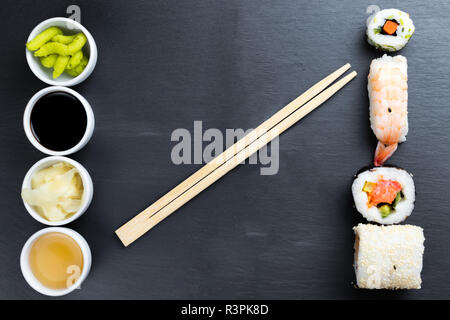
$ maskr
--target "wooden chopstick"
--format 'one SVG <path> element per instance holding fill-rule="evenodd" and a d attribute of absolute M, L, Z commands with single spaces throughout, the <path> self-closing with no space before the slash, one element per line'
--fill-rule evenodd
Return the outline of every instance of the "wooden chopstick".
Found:
<path fill-rule="evenodd" d="M 284 131 L 320 105 L 357 75 L 354 71 L 317 96 L 299 109 L 304 103 L 319 93 L 348 69 L 351 65 L 347 64 L 324 79 L 289 104 L 246 136 L 188 178 L 163 197 L 118 229 L 115 232 L 126 247 L 184 204 L 246 159 Z"/>
<path fill-rule="evenodd" d="M 121 238 L 122 231 L 131 229 L 137 227 L 143 222 L 153 215 L 190 188 L 199 181 L 215 170 L 221 165 L 243 149 L 277 124 L 327 87 L 338 78 L 346 71 L 350 68 L 350 64 L 347 63 L 316 84 L 276 113 L 270 118 L 226 150 L 217 157 L 201 168 L 182 182 L 169 192 L 143 211 L 138 215 L 116 231 L 117 235 Z"/>

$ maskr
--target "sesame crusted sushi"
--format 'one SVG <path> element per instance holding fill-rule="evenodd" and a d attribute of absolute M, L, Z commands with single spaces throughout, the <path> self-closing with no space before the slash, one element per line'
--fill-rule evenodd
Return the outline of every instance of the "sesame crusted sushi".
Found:
<path fill-rule="evenodd" d="M 369 44 L 383 51 L 394 52 L 403 48 L 408 42 L 415 30 L 415 26 L 407 13 L 397 9 L 386 9 L 378 12 L 369 22 L 366 33 Z"/>
<path fill-rule="evenodd" d="M 411 175 L 406 171 L 402 169 L 393 167 L 376 167 L 359 173 L 356 177 L 352 185 L 352 192 L 356 209 L 370 222 L 376 222 L 382 224 L 394 224 L 404 221 L 412 212 L 414 208 L 415 196 L 415 189 L 414 182 Z"/>
<path fill-rule="evenodd" d="M 419 227 L 410 225 L 379 226 L 368 224 L 360 224 L 352 229 L 355 231 L 354 258 L 354 263 L 357 285 L 360 288 L 371 289 L 421 289 L 421 274 L 423 262 L 424 244 L 424 239 L 423 229 Z"/>

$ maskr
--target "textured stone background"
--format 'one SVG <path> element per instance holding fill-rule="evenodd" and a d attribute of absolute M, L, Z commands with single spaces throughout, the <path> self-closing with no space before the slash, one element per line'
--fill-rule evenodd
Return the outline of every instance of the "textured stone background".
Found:
<path fill-rule="evenodd" d="M 98 65 L 90 78 L 74 88 L 91 102 L 96 118 L 96 128 L 89 146 L 72 156 L 90 170 L 95 186 L 94 201 L 86 214 L 69 226 L 82 234 L 90 244 L 93 254 L 93 268 L 82 288 L 62 299 L 202 299 L 399 298 L 449 298 L 450 199 L 448 192 L 450 173 L 449 79 L 450 69 L 450 4 L 446 1 L 407 1 L 377 1 L 382 8 L 397 7 L 411 13 L 417 32 L 403 52 L 409 63 L 409 110 L 410 132 L 389 163 L 401 166 L 414 174 L 417 191 L 416 209 L 406 222 L 424 227 L 426 236 L 422 290 L 408 292 L 364 291 L 353 288 L 353 226 L 364 220 L 353 208 L 350 189 L 353 173 L 371 162 L 376 141 L 369 127 L 366 77 L 371 59 L 382 55 L 365 42 L 366 7 L 375 1 L 271 1 L 267 0 L 187 1 L 156 1 L 76 1 L 82 11 L 82 22 L 93 34 L 99 49 Z M 196 170 L 200 165 L 174 165 L 170 159 L 172 131 L 177 128 L 193 129 L 193 120 L 202 120 L 204 128 L 253 128 L 309 87 L 346 62 L 350 62 L 360 75 L 324 105 L 280 137 L 280 172 L 273 176 L 259 176 L 259 165 L 240 166 L 179 210 L 128 248 L 124 248 L 113 231 Z M 66 7 L 74 1 L 15 1 L 2 1 L 0 13 L 2 68 L 0 75 L 0 299 L 45 298 L 28 287 L 19 269 L 19 251 L 29 236 L 43 227 L 27 214 L 20 197 L 20 186 L 27 169 L 44 156 L 27 141 L 22 126 L 23 111 L 29 98 L 46 85 L 33 75 L 26 64 L 24 44 L 32 28 L 44 19 L 65 15 Z"/>

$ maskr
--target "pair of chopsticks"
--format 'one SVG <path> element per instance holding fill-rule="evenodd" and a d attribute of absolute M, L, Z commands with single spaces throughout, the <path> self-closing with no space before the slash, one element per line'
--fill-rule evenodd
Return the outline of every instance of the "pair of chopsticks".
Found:
<path fill-rule="evenodd" d="M 266 121 L 186 179 L 169 192 L 122 226 L 115 233 L 126 247 L 175 211 L 245 160 L 315 109 L 332 96 L 357 75 L 355 71 L 350 73 L 332 85 L 331 84 L 347 71 L 351 67 L 348 63 L 343 66 L 316 84 L 276 113 Z"/>

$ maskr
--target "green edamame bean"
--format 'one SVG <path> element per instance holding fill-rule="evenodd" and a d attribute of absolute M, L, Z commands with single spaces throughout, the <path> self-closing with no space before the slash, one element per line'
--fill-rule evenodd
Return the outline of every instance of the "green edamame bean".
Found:
<path fill-rule="evenodd" d="M 75 77 L 79 75 L 83 72 L 89 61 L 87 57 L 83 56 L 78 66 L 74 67 L 73 69 L 65 70 L 66 72 L 67 73 L 72 76 Z"/>
<path fill-rule="evenodd" d="M 67 36 L 60 34 L 55 36 L 50 40 L 64 44 L 68 44 L 73 41 L 73 40 L 75 36 L 73 35 L 69 35 Z"/>
<path fill-rule="evenodd" d="M 53 67 L 58 56 L 59 55 L 54 54 L 53 55 L 45 56 L 47 57 L 42 57 L 40 58 L 41 62 L 42 65 L 47 68 L 51 68 Z"/>
<path fill-rule="evenodd" d="M 68 56 L 58 56 L 56 60 L 54 65 L 53 78 L 54 79 L 58 78 L 64 71 L 69 61 L 70 57 Z"/>
<path fill-rule="evenodd" d="M 83 57 L 83 54 L 81 50 L 79 51 L 78 51 L 73 55 L 71 57 L 66 68 L 68 70 L 72 69 L 79 65 Z"/>
<path fill-rule="evenodd" d="M 36 37 L 26 44 L 26 46 L 29 50 L 33 51 L 37 50 L 46 43 L 52 39 L 55 35 L 62 34 L 62 31 L 57 27 L 51 27 L 38 34 Z"/>
<path fill-rule="evenodd" d="M 81 50 L 85 44 L 86 44 L 87 40 L 86 36 L 82 33 L 77 33 L 79 34 L 76 34 L 72 42 L 67 45 L 70 53 L 73 54 L 76 52 Z"/>
<path fill-rule="evenodd" d="M 44 44 L 41 48 L 34 53 L 34 55 L 38 57 L 45 56 L 52 54 L 62 55 L 63 56 L 68 55 L 67 49 L 67 45 L 57 42 L 51 42 Z"/>
<path fill-rule="evenodd" d="M 80 51 L 85 44 L 87 40 L 86 36 L 82 33 L 77 33 L 72 42 L 66 45 L 58 42 L 52 42 L 44 44 L 41 48 L 33 54 L 38 57 L 45 56 L 52 54 L 57 54 L 63 56 L 67 56 L 72 55 L 78 51 Z"/>

